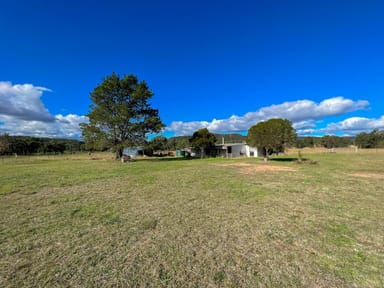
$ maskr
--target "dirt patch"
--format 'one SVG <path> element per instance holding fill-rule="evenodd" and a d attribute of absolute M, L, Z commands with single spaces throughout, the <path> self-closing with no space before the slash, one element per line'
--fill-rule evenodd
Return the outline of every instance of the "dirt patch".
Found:
<path fill-rule="evenodd" d="M 281 171 L 294 172 L 298 170 L 294 168 L 286 166 L 277 166 L 265 164 L 261 164 L 257 165 L 248 163 L 227 163 L 223 164 L 216 164 L 215 166 L 235 167 L 239 167 L 239 172 L 243 174 L 253 174 L 257 172 L 272 171 Z"/>
<path fill-rule="evenodd" d="M 370 173 L 351 173 L 353 174 L 348 174 L 349 176 L 358 177 L 368 178 L 375 179 L 384 179 L 384 174 Z"/>

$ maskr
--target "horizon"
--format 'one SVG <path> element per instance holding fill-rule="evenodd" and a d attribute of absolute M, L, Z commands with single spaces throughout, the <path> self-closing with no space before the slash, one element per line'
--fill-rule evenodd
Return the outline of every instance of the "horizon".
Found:
<path fill-rule="evenodd" d="M 7 135 L 10 137 L 27 137 L 41 139 L 52 140 L 56 140 L 75 141 L 84 142 L 84 140 L 80 138 L 59 138 L 53 137 L 53 138 L 41 136 L 21 135 L 11 135 L 7 133 L 3 133 L 5 134 L 0 134 L 0 136 L 4 136 Z M 333 136 L 343 138 L 348 138 L 352 139 L 356 137 L 356 135 L 347 136 L 345 135 L 341 136 L 335 135 L 326 135 L 318 136 L 314 135 L 310 136 L 305 136 L 297 135 L 297 138 L 319 138 L 319 139 L 325 136 Z M 240 136 L 245 137 L 248 136 L 243 134 L 237 133 L 226 133 L 228 134 L 220 133 L 212 133 L 216 136 Z M 168 137 L 165 135 L 157 135 L 146 140 L 150 140 L 157 136 L 163 136 L 168 139 L 182 137 L 188 138 L 193 136 L 191 135 L 186 135 L 172 136 Z M 364 132 L 365 133 L 369 133 L 374 131 L 373 129 L 372 131 Z M 220 141 L 222 139 L 216 139 L 216 141 Z"/>
<path fill-rule="evenodd" d="M 383 78 L 384 74 L 384 41 L 382 36 L 384 3 L 376 1 L 346 3 L 342 1 L 256 1 L 188 1 L 182 2 L 169 0 L 161 3 L 149 0 L 138 3 L 126 1 L 98 1 L 90 5 L 73 1 L 19 0 L 3 3 L 0 13 L 0 24 L 3 43 L 0 47 L 2 66 L 0 70 L 0 134 L 71 139 L 81 139 L 80 123 L 86 122 L 90 103 L 89 94 L 107 76 L 114 72 L 121 75 L 134 73 L 140 81 L 145 80 L 155 96 L 149 102 L 157 110 L 166 127 L 160 135 L 167 137 L 189 135 L 201 128 L 207 128 L 210 132 L 223 134 L 246 133 L 251 126 L 271 118 L 283 118 L 291 121 L 299 136 L 321 137 L 325 135 L 349 136 L 384 128 Z"/>

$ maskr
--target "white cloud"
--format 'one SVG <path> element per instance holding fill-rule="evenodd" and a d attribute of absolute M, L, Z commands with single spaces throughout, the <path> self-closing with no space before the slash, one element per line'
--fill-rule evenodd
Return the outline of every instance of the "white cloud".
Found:
<path fill-rule="evenodd" d="M 43 92 L 52 90 L 43 87 L 35 86 L 31 84 L 18 84 L 14 85 L 10 82 L 0 81 L 0 115 L 10 116 L 14 119 L 32 121 L 53 122 L 55 118 L 50 113 L 41 100 Z"/>
<path fill-rule="evenodd" d="M 23 135 L 40 137 L 61 138 L 78 138 L 81 136 L 81 132 L 79 124 L 88 122 L 88 118 L 86 116 L 82 116 L 71 114 L 65 116 L 58 114 L 55 118 L 53 122 L 29 121 L 11 118 L 7 116 L 0 116 L 0 121 L 4 123 L 3 125 L 0 125 L 0 133 L 8 133 L 11 135 Z"/>
<path fill-rule="evenodd" d="M 367 108 L 370 102 L 362 100 L 354 101 L 340 96 L 323 100 L 320 104 L 310 100 L 302 100 L 287 102 L 281 104 L 264 107 L 254 112 L 249 112 L 242 116 L 234 115 L 226 119 L 214 119 L 210 122 L 204 121 L 185 122 L 179 121 L 172 122 L 170 126 L 165 129 L 168 131 L 172 131 L 177 135 L 190 135 L 195 131 L 201 128 L 207 128 L 213 132 L 231 132 L 246 131 L 252 126 L 259 122 L 274 118 L 283 118 L 288 119 L 293 122 L 295 128 L 309 131 L 316 126 L 314 121 L 330 116 L 335 116 L 345 114 L 350 112 Z"/>
<path fill-rule="evenodd" d="M 373 119 L 358 117 L 353 117 L 337 123 L 332 123 L 321 129 L 316 129 L 317 125 L 324 117 L 340 115 L 359 110 L 366 109 L 369 105 L 368 101 L 354 101 L 340 96 L 323 100 L 319 103 L 309 100 L 301 100 L 288 102 L 261 108 L 254 112 L 249 112 L 241 116 L 233 115 L 226 119 L 214 119 L 210 121 L 194 121 L 190 122 L 174 121 L 164 130 L 173 132 L 177 135 L 191 135 L 200 128 L 207 128 L 213 132 L 237 132 L 246 131 L 252 126 L 261 121 L 273 118 L 285 118 L 291 120 L 299 135 L 320 134 L 332 134 L 339 132 L 349 135 L 353 135 L 365 131 L 369 131 L 373 129 L 384 129 L 384 116 L 378 119 Z M 42 94 L 50 89 L 29 84 L 14 85 L 10 82 L 0 82 L 0 134 L 5 133 L 12 135 L 26 135 L 42 137 L 65 138 L 81 138 L 80 123 L 88 122 L 88 117 L 73 114 L 65 115 L 52 115 L 45 106 L 41 99 Z"/>
<path fill-rule="evenodd" d="M 308 129 L 312 129 L 316 127 L 316 123 L 318 123 L 314 120 L 306 120 L 302 121 L 293 123 L 293 127 L 297 130 Z"/>
<path fill-rule="evenodd" d="M 355 101 L 340 96 L 326 99 L 319 103 L 309 100 L 301 100 L 283 103 L 278 105 L 274 105 L 260 109 L 260 111 L 248 113 L 249 114 L 263 118 L 262 120 L 273 118 L 285 118 L 290 120 L 293 122 L 298 122 L 311 119 L 319 119 L 330 116 L 335 116 L 345 114 L 354 111 L 364 109 L 369 105 L 368 101 L 361 100 Z"/>
<path fill-rule="evenodd" d="M 379 129 L 380 130 L 384 129 L 384 116 L 381 116 L 379 119 L 359 117 L 351 117 L 339 122 L 333 123 L 328 124 L 325 129 L 321 129 L 322 132 L 326 134 L 333 134 L 339 132 L 350 135 L 355 135 L 361 132 L 367 131 L 371 131 L 375 129 Z"/>
<path fill-rule="evenodd" d="M 165 131 L 171 131 L 175 132 L 175 135 L 191 135 L 197 130 L 201 128 L 207 127 L 209 126 L 209 122 L 201 121 L 202 122 L 195 121 L 191 122 L 173 121 L 170 126 L 165 128 Z"/>
<path fill-rule="evenodd" d="M 52 90 L 44 87 L 35 86 L 31 84 L 18 84 L 14 85 L 10 82 L 0 81 L 0 133 L 8 133 L 11 135 L 25 135 L 41 137 L 64 138 L 79 138 L 81 134 L 79 123 L 88 122 L 87 116 L 82 116 L 71 114 L 65 116 L 60 114 L 56 115 L 50 114 L 41 99 L 43 92 Z"/>

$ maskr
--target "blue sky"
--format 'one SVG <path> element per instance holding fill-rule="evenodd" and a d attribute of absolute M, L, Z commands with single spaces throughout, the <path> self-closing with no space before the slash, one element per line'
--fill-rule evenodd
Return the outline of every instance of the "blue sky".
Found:
<path fill-rule="evenodd" d="M 199 128 L 207 127 L 212 132 L 245 132 L 257 122 L 276 117 L 286 118 L 292 121 L 299 135 L 354 135 L 361 132 L 384 128 L 384 55 L 384 2 L 371 0 L 273 1 L 207 1 L 146 0 L 140 1 L 86 1 L 0 0 L 0 58 L 0 133 L 41 136 L 77 138 L 81 135 L 78 124 L 86 121 L 90 103 L 89 94 L 105 77 L 114 71 L 120 75 L 133 73 L 141 80 L 145 80 L 155 95 L 151 101 L 153 107 L 159 109 L 161 118 L 166 125 L 165 135 L 190 135 Z"/>

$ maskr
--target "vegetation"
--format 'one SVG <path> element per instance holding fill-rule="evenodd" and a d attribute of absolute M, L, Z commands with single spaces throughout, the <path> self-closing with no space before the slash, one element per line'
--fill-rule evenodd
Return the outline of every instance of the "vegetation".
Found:
<path fill-rule="evenodd" d="M 106 140 L 90 138 L 95 134 L 90 133 L 87 143 L 74 139 L 64 139 L 44 138 L 25 136 L 11 136 L 7 134 L 0 135 L 0 155 L 6 155 L 15 154 L 19 155 L 48 154 L 73 153 L 87 150 L 96 151 L 105 151 L 111 148 Z M 316 147 L 334 148 L 347 147 L 354 144 L 360 148 L 384 148 L 384 131 L 374 130 L 368 133 L 359 133 L 356 137 L 328 135 L 321 137 L 302 136 L 298 137 L 294 146 L 298 148 L 302 148 L 307 147 L 311 148 Z M 173 151 L 190 147 L 190 136 L 182 136 L 172 137 L 168 139 L 163 136 L 157 136 L 143 146 L 148 155 L 153 155 L 153 152 Z M 241 143 L 247 140 L 245 136 L 238 134 L 214 134 L 216 140 L 216 144 L 221 144 L 224 138 L 224 143 Z"/>
<path fill-rule="evenodd" d="M 346 147 L 352 144 L 352 142 L 350 138 L 348 137 L 342 137 L 331 135 L 326 135 L 321 138 L 320 142 L 322 146 L 329 149 L 341 147 Z"/>
<path fill-rule="evenodd" d="M 347 147 L 354 144 L 354 138 L 349 136 L 324 135 L 326 136 L 318 137 L 313 137 L 309 136 L 301 137 L 297 137 L 297 141 L 296 142 L 295 147 L 299 148 L 310 147 L 308 148 L 319 147 L 324 147 L 330 149 L 332 148 Z"/>
<path fill-rule="evenodd" d="M 327 135 L 320 137 L 298 137 L 295 147 L 299 148 L 310 147 L 317 147 L 321 146 L 329 149 L 334 148 L 347 147 L 351 145 L 355 145 L 360 148 L 384 148 L 384 131 L 374 130 L 368 133 L 364 132 L 360 133 L 354 137 L 349 136 L 345 136 Z"/>
<path fill-rule="evenodd" d="M 264 122 L 260 122 L 252 127 L 248 130 L 247 141 L 248 144 L 254 147 L 257 147 L 263 150 L 264 157 L 267 157 L 273 153 L 277 153 L 284 152 L 286 147 L 295 143 L 296 139 L 296 133 L 290 121 L 285 119 L 271 119 Z"/>
<path fill-rule="evenodd" d="M 302 148 L 307 147 L 311 148 L 316 147 L 324 147 L 329 149 L 334 148 L 347 147 L 351 145 L 355 145 L 361 148 L 384 148 L 384 131 L 374 130 L 368 133 L 363 132 L 354 137 L 348 136 L 326 135 L 321 137 L 309 136 L 298 136 L 294 144 L 292 145 L 298 148 Z M 216 138 L 216 144 L 221 144 L 223 137 L 225 143 L 243 143 L 247 138 L 239 134 L 214 134 Z M 180 136 L 168 139 L 168 150 L 175 150 L 184 148 L 189 146 L 188 140 L 190 136 Z"/>
<path fill-rule="evenodd" d="M 20 155 L 43 154 L 57 154 L 66 152 L 71 153 L 82 151 L 84 151 L 85 147 L 83 142 L 78 140 L 72 139 L 57 139 L 43 138 L 24 136 L 11 136 L 7 134 L 2 134 L 4 135 L 0 135 L 0 155 L 4 155 L 15 154 Z"/>
<path fill-rule="evenodd" d="M 121 158 L 124 147 L 133 147 L 141 145 L 146 142 L 147 134 L 159 132 L 164 126 L 159 117 L 158 110 L 151 108 L 148 102 L 153 95 L 144 81 L 139 82 L 135 75 L 129 75 L 121 78 L 113 72 L 112 75 L 106 77 L 101 84 L 94 89 L 90 96 L 92 103 L 88 114 L 89 124 L 84 123 L 81 125 L 83 137 L 89 148 L 97 148 L 101 145 L 106 145 L 116 150 L 116 158 Z"/>
<path fill-rule="evenodd" d="M 365 132 L 358 134 L 355 139 L 355 143 L 358 147 L 363 148 L 384 148 L 384 131 L 374 130 L 369 133 L 365 133 Z"/>
<path fill-rule="evenodd" d="M 382 185 L 384 154 L 380 150 L 369 153 L 361 152 L 348 154 L 336 153 L 311 154 L 311 159 L 318 161 L 320 165 L 299 165 L 276 156 L 267 165 L 255 159 L 216 159 L 178 160 L 171 158 L 135 161 L 128 165 L 112 161 L 111 155 L 95 154 L 90 157 L 79 155 L 0 158 L 0 287 L 328 287 L 384 287 L 384 264 L 383 211 L 384 195 Z"/>
<path fill-rule="evenodd" d="M 179 149 L 183 149 L 186 148 L 190 146 L 190 144 L 189 140 L 190 136 L 175 136 L 177 137 L 172 137 L 167 140 L 167 149 L 170 150 L 174 151 Z"/>
<path fill-rule="evenodd" d="M 216 138 L 214 134 L 210 132 L 207 128 L 202 128 L 195 132 L 194 133 L 190 139 L 190 144 L 193 148 L 200 149 L 201 153 L 201 157 L 204 157 L 205 155 L 210 153 L 211 149 L 215 146 Z"/>
<path fill-rule="evenodd" d="M 168 140 L 166 137 L 162 136 L 156 136 L 151 141 L 150 140 L 146 146 L 146 149 L 149 149 L 154 152 L 160 152 L 160 154 L 164 151 L 168 150 L 168 144 L 167 146 Z"/>
<path fill-rule="evenodd" d="M 309 148 L 315 147 L 316 143 L 316 141 L 318 137 L 309 137 L 311 136 L 299 137 L 298 135 L 296 143 L 294 146 L 297 148 L 298 148 L 311 147 Z"/>

